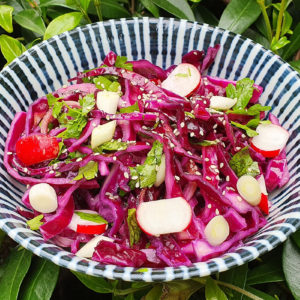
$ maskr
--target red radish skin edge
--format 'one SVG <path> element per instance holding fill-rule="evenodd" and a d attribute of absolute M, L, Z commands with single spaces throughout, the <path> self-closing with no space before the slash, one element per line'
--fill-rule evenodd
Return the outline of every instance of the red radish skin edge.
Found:
<path fill-rule="evenodd" d="M 268 195 L 266 195 L 262 193 L 261 196 L 261 200 L 259 204 L 259 209 L 260 207 L 261 211 L 267 215 L 269 214 L 269 210 Z"/>
<path fill-rule="evenodd" d="M 281 150 L 279 149 L 270 151 L 262 150 L 258 148 L 252 143 L 251 142 L 251 147 L 257 152 L 261 154 L 266 158 L 273 158 L 279 155 L 279 154 Z"/>
<path fill-rule="evenodd" d="M 101 224 L 97 225 L 77 225 L 77 229 L 76 231 L 77 233 L 90 234 L 101 234 L 105 232 L 107 225 L 105 224 Z"/>

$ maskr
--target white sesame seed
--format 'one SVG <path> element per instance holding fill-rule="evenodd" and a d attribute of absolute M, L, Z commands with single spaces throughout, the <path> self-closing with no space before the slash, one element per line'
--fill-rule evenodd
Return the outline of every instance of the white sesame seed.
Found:
<path fill-rule="evenodd" d="M 225 189 L 222 193 L 223 196 L 226 194 Z"/>
<path fill-rule="evenodd" d="M 226 181 L 229 182 L 230 181 L 230 177 L 228 176 L 226 176 Z"/>
<path fill-rule="evenodd" d="M 120 137 L 117 141 L 120 142 L 122 141 Z"/>
<path fill-rule="evenodd" d="M 127 180 L 129 178 L 129 174 L 126 172 L 125 171 L 124 176 Z"/>
<path fill-rule="evenodd" d="M 199 133 L 200 133 L 201 136 L 204 136 L 204 133 L 202 129 L 201 129 Z"/>
<path fill-rule="evenodd" d="M 138 179 L 138 176 L 132 176 L 132 180 L 134 180 Z"/>
<path fill-rule="evenodd" d="M 215 211 L 216 215 L 219 215 L 219 210 L 217 208 Z"/>
<path fill-rule="evenodd" d="M 212 206 L 213 205 L 209 204 L 207 206 L 210 210 Z"/>
<path fill-rule="evenodd" d="M 246 135 L 244 134 L 241 135 L 242 138 L 246 138 Z"/>
<path fill-rule="evenodd" d="M 151 144 L 149 142 L 145 142 L 147 143 L 145 144 L 149 146 Z"/>
<path fill-rule="evenodd" d="M 171 148 L 175 148 L 175 145 L 171 142 L 170 141 L 170 146 Z"/>
<path fill-rule="evenodd" d="M 143 91 L 144 91 L 144 88 L 140 87 L 140 90 Z"/>
<path fill-rule="evenodd" d="M 216 129 L 218 126 L 218 124 L 215 124 L 213 127 L 213 129 Z"/>
<path fill-rule="evenodd" d="M 225 165 L 224 164 L 222 161 L 220 164 L 220 168 L 221 168 Z"/>
<path fill-rule="evenodd" d="M 211 177 L 207 176 L 205 178 L 210 181 L 211 179 L 212 181 Z"/>
<path fill-rule="evenodd" d="M 182 123 L 181 121 L 180 126 L 182 129 L 185 125 L 185 123 L 183 122 Z"/>
<path fill-rule="evenodd" d="M 222 123 L 225 127 L 226 124 L 226 121 L 225 119 Z"/>
<path fill-rule="evenodd" d="M 124 73 L 126 71 L 123 69 L 119 72 Z"/>
<path fill-rule="evenodd" d="M 113 160 L 116 161 L 117 159 L 117 157 L 115 156 L 113 156 Z"/>
<path fill-rule="evenodd" d="M 97 152 L 95 153 L 93 154 L 95 155 L 99 155 L 101 154 Z"/>
<path fill-rule="evenodd" d="M 110 116 L 108 114 L 106 117 L 106 120 L 110 120 Z"/>
<path fill-rule="evenodd" d="M 150 90 L 149 92 L 150 96 L 153 92 L 153 90 Z"/>
<path fill-rule="evenodd" d="M 216 177 L 217 180 L 220 180 L 220 176 L 218 174 Z"/>
<path fill-rule="evenodd" d="M 137 188 L 139 188 L 139 182 L 137 182 L 135 186 Z"/>
<path fill-rule="evenodd" d="M 196 171 L 195 174 L 199 176 L 202 174 L 198 171 Z"/>
<path fill-rule="evenodd" d="M 82 161 L 82 158 L 80 157 L 76 159 L 76 162 L 78 162 Z"/>
<path fill-rule="evenodd" d="M 146 78 L 145 80 L 144 80 L 145 85 L 146 84 L 150 81 Z"/>
<path fill-rule="evenodd" d="M 140 96 L 139 94 L 137 98 L 140 100 L 142 98 L 141 94 Z"/>
<path fill-rule="evenodd" d="M 218 119 L 221 123 L 224 119 L 223 117 L 218 117 Z"/>
<path fill-rule="evenodd" d="M 237 196 L 238 201 L 240 201 L 241 203 L 242 200 L 243 199 L 239 196 Z"/>
<path fill-rule="evenodd" d="M 30 185 L 28 183 L 26 186 L 26 189 L 30 188 Z"/>
<path fill-rule="evenodd" d="M 208 162 L 209 162 L 209 158 L 205 158 L 205 161 Z"/>
<path fill-rule="evenodd" d="M 57 169 L 58 168 L 58 164 L 56 163 L 53 165 L 53 169 Z"/>
<path fill-rule="evenodd" d="M 134 85 L 138 84 L 134 81 L 131 81 L 132 86 L 133 85 Z"/>
<path fill-rule="evenodd" d="M 64 153 L 65 153 L 69 150 L 65 149 L 61 152 Z"/>
<path fill-rule="evenodd" d="M 217 166 L 213 164 L 210 166 L 212 169 L 216 169 L 217 167 Z"/>
<path fill-rule="evenodd" d="M 49 174 L 52 174 L 56 172 L 52 170 L 51 170 L 50 169 Z"/>
<path fill-rule="evenodd" d="M 7 152 L 7 155 L 12 155 L 14 153 L 10 152 Z"/>
<path fill-rule="evenodd" d="M 61 87 L 66 88 L 67 88 L 67 85 L 66 84 Z"/>
<path fill-rule="evenodd" d="M 23 170 L 25 173 L 28 172 L 28 168 L 23 168 Z"/>
<path fill-rule="evenodd" d="M 236 147 L 237 152 L 238 151 L 241 150 L 241 147 Z"/>
<path fill-rule="evenodd" d="M 163 101 L 160 99 L 158 99 L 157 102 L 160 103 Z"/>
<path fill-rule="evenodd" d="M 176 175 L 175 176 L 174 175 L 175 179 L 179 181 L 180 179 L 180 177 Z"/>
<path fill-rule="evenodd" d="M 189 155 L 193 155 L 191 151 L 187 151 L 187 152 Z"/>

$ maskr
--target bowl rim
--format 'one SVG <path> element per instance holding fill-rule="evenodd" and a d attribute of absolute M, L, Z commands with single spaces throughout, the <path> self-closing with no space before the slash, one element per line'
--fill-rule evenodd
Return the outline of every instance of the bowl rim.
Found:
<path fill-rule="evenodd" d="M 19 234 L 14 232 L 3 220 L 0 214 L 0 228 L 4 231 L 14 240 L 25 248 L 31 251 L 35 254 L 74 271 L 94 276 L 104 277 L 110 279 L 121 279 L 131 281 L 166 281 L 180 279 L 186 279 L 196 277 L 201 277 L 224 271 L 236 266 L 246 263 L 255 259 L 259 256 L 270 251 L 286 240 L 296 230 L 300 228 L 300 217 L 292 223 L 287 222 L 288 219 L 284 222 L 293 225 L 285 229 L 284 235 L 281 239 L 277 238 L 274 242 L 269 242 L 270 246 L 266 246 L 261 249 L 256 249 L 255 254 L 244 256 L 240 262 L 231 259 L 229 262 L 223 263 L 227 258 L 234 256 L 235 252 L 227 252 L 218 257 L 202 262 L 195 263 L 188 267 L 184 266 L 176 267 L 152 268 L 144 268 L 122 267 L 111 265 L 102 265 L 96 262 L 94 266 L 93 270 L 98 272 L 88 273 L 87 269 L 92 261 L 88 259 L 82 259 L 58 246 L 54 246 L 62 249 L 60 258 L 67 256 L 76 257 L 80 261 L 84 263 L 82 268 L 78 268 L 78 264 L 69 264 L 69 262 L 62 259 L 54 259 L 53 255 L 48 253 L 43 250 L 37 252 L 35 246 L 29 242 L 24 242 L 24 240 Z M 93 29 L 101 24 L 105 27 L 110 27 L 112 24 L 119 25 L 123 23 L 133 22 L 144 23 L 145 21 L 159 25 L 159 22 L 168 23 L 172 20 L 174 25 L 184 22 L 188 24 L 197 26 L 197 28 L 204 27 L 211 31 L 217 30 L 222 35 L 225 33 L 232 37 L 238 37 L 243 43 L 247 41 L 253 46 L 259 47 L 271 57 L 275 57 L 279 61 L 281 66 L 284 65 L 288 68 L 289 73 L 292 72 L 300 81 L 300 75 L 291 66 L 275 53 L 250 39 L 221 28 L 204 23 L 173 18 L 168 18 L 162 17 L 158 18 L 142 17 L 135 17 L 131 18 L 125 18 L 109 20 L 80 26 L 72 30 L 60 34 L 43 41 L 27 50 L 20 56 L 4 67 L 0 74 L 5 77 L 8 69 L 12 69 L 25 59 L 29 55 L 35 54 L 35 48 L 42 49 L 53 42 L 66 36 L 74 34 L 80 31 L 88 31 Z M 113 278 L 106 274 L 106 269 L 111 269 L 113 272 Z M 173 277 L 168 278 L 165 271 L 172 270 Z M 54 245 L 48 242 L 42 242 L 48 246 Z M 124 279 L 124 272 L 130 275 Z M 247 247 L 244 246 L 240 251 L 245 251 Z M 140 269 L 148 269 L 145 273 Z M 207 269 L 203 266 L 210 264 Z M 214 262 L 223 262 L 219 265 Z M 142 273 L 149 276 L 141 276 Z M 199 268 L 204 268 L 201 272 Z"/>

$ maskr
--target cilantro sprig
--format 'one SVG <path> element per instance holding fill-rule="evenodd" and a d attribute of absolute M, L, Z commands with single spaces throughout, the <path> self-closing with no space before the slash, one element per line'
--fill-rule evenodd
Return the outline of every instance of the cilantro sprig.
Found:
<path fill-rule="evenodd" d="M 95 149 L 94 150 L 95 153 L 102 153 L 108 151 L 117 151 L 126 150 L 128 146 L 129 145 L 125 142 L 120 141 L 111 139 L 111 141 L 103 143 L 103 144 L 99 146 Z"/>
<path fill-rule="evenodd" d="M 117 56 L 115 64 L 115 67 L 120 68 L 127 69 L 125 70 L 133 71 L 133 67 L 132 63 L 128 63 L 127 61 L 127 57 L 125 56 Z"/>
<path fill-rule="evenodd" d="M 39 230 L 40 226 L 41 226 L 45 223 L 40 221 L 44 218 L 43 214 L 41 214 L 37 216 L 32 219 L 27 221 L 27 224 L 31 230 Z"/>
<path fill-rule="evenodd" d="M 245 175 L 257 176 L 260 172 L 259 168 L 258 163 L 251 158 L 248 147 L 245 147 L 238 152 L 233 156 L 229 162 L 230 167 L 231 167 L 238 177 Z"/>
<path fill-rule="evenodd" d="M 130 245 L 131 247 L 135 244 L 139 242 L 141 234 L 141 230 L 139 226 L 138 225 L 136 217 L 136 209 L 134 208 L 130 208 L 132 209 L 128 209 L 127 223 L 128 225 L 130 241 Z"/>
<path fill-rule="evenodd" d="M 120 108 L 120 113 L 126 113 L 139 112 L 140 110 L 138 105 L 138 101 L 136 101 L 133 105 L 126 107 Z"/>
<path fill-rule="evenodd" d="M 156 167 L 160 165 L 163 152 L 163 146 L 159 141 L 155 141 L 153 144 L 152 149 L 148 152 L 147 157 L 144 163 L 135 167 L 130 167 L 130 173 L 131 179 L 129 183 L 129 185 L 131 189 L 135 189 L 137 187 L 143 188 L 152 186 L 155 183 L 156 179 L 156 173 L 157 175 Z"/>
<path fill-rule="evenodd" d="M 80 168 L 79 167 L 78 175 L 72 180 L 79 180 L 85 178 L 86 180 L 90 180 L 95 178 L 97 176 L 98 170 L 98 163 L 93 161 L 89 161 L 86 165 Z"/>
<path fill-rule="evenodd" d="M 95 85 L 98 89 L 103 90 L 114 92 L 120 92 L 121 88 L 121 86 L 119 82 L 114 80 L 110 80 L 107 76 L 99 76 L 95 78 L 94 77 L 93 81 Z"/>
<path fill-rule="evenodd" d="M 91 221 L 100 224 L 104 224 L 102 223 L 108 224 L 108 223 L 103 217 L 96 213 L 89 213 L 77 211 L 73 212 L 80 217 L 83 220 Z"/>

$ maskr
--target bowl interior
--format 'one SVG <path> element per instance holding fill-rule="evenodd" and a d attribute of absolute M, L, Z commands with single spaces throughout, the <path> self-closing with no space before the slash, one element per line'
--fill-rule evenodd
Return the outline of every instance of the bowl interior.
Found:
<path fill-rule="evenodd" d="M 250 40 L 221 29 L 202 24 L 188 22 L 184 20 L 136 18 L 127 20 L 113 21 L 88 25 L 54 37 L 35 46 L 15 60 L 0 73 L 0 124 L 0 142 L 2 154 L 0 158 L 1 167 L 0 190 L 0 227 L 25 248 L 64 267 L 96 276 L 102 276 L 113 279 L 156 281 L 179 279 L 185 279 L 196 276 L 204 276 L 245 263 L 272 249 L 282 242 L 300 226 L 299 167 L 300 142 L 299 137 L 300 76 L 277 56 Z M 216 44 L 222 44 L 214 63 L 208 70 L 208 75 L 234 80 L 249 77 L 265 89 L 260 100 L 263 105 L 272 105 L 272 111 L 279 119 L 281 123 L 291 134 L 287 149 L 288 164 L 291 176 L 290 182 L 282 189 L 271 194 L 272 206 L 267 225 L 254 235 L 247 239 L 243 246 L 232 252 L 206 262 L 197 263 L 190 267 L 154 269 L 150 268 L 141 272 L 129 267 L 122 268 L 111 265 L 101 265 L 91 260 L 81 259 L 49 242 L 44 242 L 40 234 L 29 230 L 26 225 L 26 220 L 16 212 L 16 205 L 22 205 L 20 201 L 25 187 L 9 176 L 3 164 L 3 156 L 6 137 L 12 120 L 16 112 L 27 109 L 30 103 L 39 97 L 55 90 L 67 83 L 68 79 L 74 77 L 78 71 L 95 68 L 99 65 L 110 50 L 115 51 L 118 55 L 127 56 L 129 60 L 147 59 L 164 68 L 181 61 L 182 55 L 193 49 L 205 50 Z"/>

